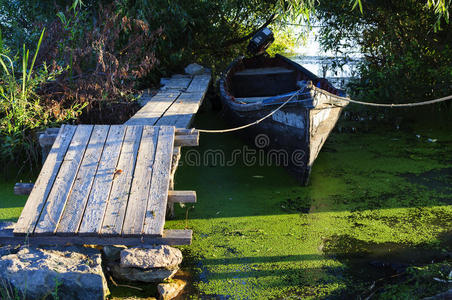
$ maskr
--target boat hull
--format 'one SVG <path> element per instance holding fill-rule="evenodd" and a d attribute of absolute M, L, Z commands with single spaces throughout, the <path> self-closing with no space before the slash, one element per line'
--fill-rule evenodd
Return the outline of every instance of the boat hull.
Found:
<path fill-rule="evenodd" d="M 296 103 L 288 103 L 278 110 L 280 104 L 270 105 L 242 104 L 236 102 L 233 95 L 227 91 L 227 78 L 221 78 L 220 83 L 220 92 L 223 105 L 224 115 L 231 126 L 239 126 L 252 123 L 268 115 L 276 110 L 273 114 L 259 123 L 236 133 L 244 138 L 256 148 L 266 150 L 264 161 L 267 164 L 284 166 L 294 175 L 299 183 L 303 185 L 308 184 L 310 172 L 316 157 L 337 121 L 343 108 L 348 103 L 340 98 L 336 99 L 336 95 L 331 95 L 319 93 L 312 89 L 307 92 L 301 101 L 293 101 Z M 309 73 L 312 79 L 318 78 Z M 302 71 L 306 70 L 300 66 Z"/>

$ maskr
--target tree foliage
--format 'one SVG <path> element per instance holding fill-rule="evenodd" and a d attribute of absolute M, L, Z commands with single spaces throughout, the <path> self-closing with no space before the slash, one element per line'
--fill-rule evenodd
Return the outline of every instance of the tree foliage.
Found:
<path fill-rule="evenodd" d="M 392 1 L 388 0 L 363 1 L 364 8 L 362 13 L 356 10 L 351 11 L 348 6 L 337 2 L 323 1 L 318 8 L 318 14 L 325 26 L 321 29 L 320 40 L 322 45 L 327 49 L 343 55 L 357 48 L 364 54 L 363 62 L 360 67 L 360 79 L 351 85 L 356 95 L 371 101 L 394 102 L 409 102 L 442 96 L 449 94 L 452 88 L 452 26 L 444 17 L 435 28 L 434 24 L 438 19 L 437 13 L 424 2 L 413 0 Z M 447 16 L 448 12 L 443 12 L 443 16 Z"/>

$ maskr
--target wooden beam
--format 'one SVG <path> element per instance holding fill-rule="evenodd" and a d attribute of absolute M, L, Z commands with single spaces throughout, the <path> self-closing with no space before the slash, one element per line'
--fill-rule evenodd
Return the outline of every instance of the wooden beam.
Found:
<path fill-rule="evenodd" d="M 199 135 L 198 131 L 194 128 L 184 129 L 186 128 L 176 128 L 175 134 L 176 136 L 179 135 L 188 135 L 197 134 Z"/>
<path fill-rule="evenodd" d="M 169 190 L 168 193 L 168 200 L 169 202 L 180 203 L 195 203 L 196 201 L 196 192 L 194 191 L 177 191 Z M 34 185 L 34 183 L 16 183 L 14 189 L 14 193 L 17 195 L 29 195 Z"/>
<path fill-rule="evenodd" d="M 186 135 L 176 135 L 174 141 L 174 145 L 175 147 L 180 146 L 198 146 L 199 144 L 199 132 L 196 132 L 196 134 Z"/>
<path fill-rule="evenodd" d="M 118 236 L 114 237 L 96 236 L 79 236 L 79 235 L 63 237 L 55 235 L 45 236 L 22 236 L 14 235 L 12 229 L 5 229 L 0 231 L 0 244 L 17 245 L 27 244 L 34 245 L 66 245 L 70 244 L 81 245 L 119 245 L 132 246 L 155 245 L 190 245 L 192 238 L 192 230 L 164 230 L 162 236 L 150 236 L 128 237 Z"/>
<path fill-rule="evenodd" d="M 197 146 L 199 141 L 199 132 L 195 129 L 193 128 L 189 129 L 177 128 L 175 132 L 176 137 L 175 140 L 175 144 L 179 146 Z M 40 136 L 40 140 L 42 135 L 42 140 L 45 141 L 45 145 L 52 145 L 56 139 L 56 135 L 45 135 L 43 134 Z M 185 136 L 190 136 L 188 137 L 183 137 Z M 40 145 L 43 146 L 43 144 Z"/>
<path fill-rule="evenodd" d="M 179 191 L 169 190 L 168 193 L 168 200 L 169 202 L 178 203 L 196 203 L 196 192 L 194 191 Z"/>

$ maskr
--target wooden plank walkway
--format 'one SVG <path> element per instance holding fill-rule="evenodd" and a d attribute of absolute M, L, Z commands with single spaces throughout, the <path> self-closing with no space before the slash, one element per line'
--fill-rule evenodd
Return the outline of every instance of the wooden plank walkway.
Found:
<path fill-rule="evenodd" d="M 164 231 L 165 215 L 169 192 L 170 171 L 176 131 L 173 126 L 125 125 L 81 125 L 77 126 L 63 125 L 59 133 L 13 232 L 14 237 L 26 236 L 30 239 L 37 238 L 41 241 L 56 242 L 58 236 L 68 238 L 59 238 L 64 243 L 75 240 L 89 241 L 101 244 L 121 240 L 121 244 L 139 244 L 139 240 L 155 243 L 191 243 L 191 231 Z M 194 194 L 188 192 L 179 191 L 171 201 L 192 202 Z M 181 131 L 183 146 L 186 131 Z M 8 238 L 0 234 L 0 240 Z"/>
<path fill-rule="evenodd" d="M 18 184 L 14 189 L 24 194 L 31 194 L 13 231 L 0 231 L 0 243 L 10 243 L 53 244 L 64 244 L 68 243 L 106 245 L 116 244 L 131 245 L 156 244 L 183 245 L 191 243 L 192 230 L 164 230 L 165 217 L 168 207 L 171 214 L 173 203 L 196 203 L 196 193 L 192 191 L 173 191 L 173 177 L 180 155 L 180 146 L 198 146 L 199 133 L 194 130 L 184 129 L 189 127 L 205 96 L 211 77 L 209 73 L 194 76 L 178 75 L 166 81 L 165 86 L 153 97 L 124 125 L 63 125 L 59 131 L 47 131 L 40 139 L 41 144 L 52 145 L 39 176 L 35 184 Z"/>
<path fill-rule="evenodd" d="M 130 125 L 150 125 L 161 126 L 165 125 L 174 126 L 177 128 L 189 128 L 193 118 L 202 103 L 211 79 L 211 75 L 207 73 L 200 75 L 195 75 L 193 78 L 189 76 L 177 76 L 168 80 L 163 88 L 144 105 L 133 117 L 128 120 L 125 124 Z"/>

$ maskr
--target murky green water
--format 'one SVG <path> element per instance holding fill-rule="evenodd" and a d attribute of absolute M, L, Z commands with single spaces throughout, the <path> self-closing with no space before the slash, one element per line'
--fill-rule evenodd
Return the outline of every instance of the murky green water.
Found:
<path fill-rule="evenodd" d="M 169 228 L 182 228 L 188 225 L 194 232 L 193 245 L 184 248 L 190 262 L 187 267 L 195 274 L 191 293 L 235 299 L 258 299 L 279 298 L 294 299 L 317 298 L 364 298 L 370 295 L 374 298 L 422 298 L 448 288 L 447 283 L 441 283 L 432 279 L 451 271 L 452 187 L 452 125 L 446 122 L 428 122 L 424 119 L 420 122 L 401 121 L 398 130 L 381 122 L 369 124 L 352 124 L 358 133 L 332 133 L 313 168 L 309 187 L 300 187 L 282 167 L 246 165 L 242 161 L 226 166 L 210 161 L 199 166 L 191 166 L 194 150 L 185 149 L 181 166 L 177 172 L 176 189 L 197 190 L 199 202 L 192 208 L 188 208 L 188 221 L 186 217 L 187 208 L 178 208 L 176 220 L 166 223 Z M 221 150 L 228 159 L 236 149 L 242 149 L 244 145 L 236 134 L 202 135 L 198 150 L 201 154 Z M 202 128 L 224 126 L 217 115 L 207 112 L 199 115 L 196 126 Z M 362 127 L 368 131 L 360 133 Z"/>
<path fill-rule="evenodd" d="M 416 117 L 417 122 L 403 120 L 398 131 L 393 126 L 373 121 L 368 124 L 341 122 L 340 127 L 354 126 L 358 133 L 333 133 L 327 141 L 314 166 L 309 187 L 301 187 L 282 167 L 251 164 L 236 154 L 236 163 L 228 163 L 236 150 L 243 151 L 245 145 L 236 134 L 202 135 L 199 148 L 185 149 L 176 178 L 176 190 L 197 190 L 198 203 L 192 206 L 176 209 L 176 219 L 167 222 L 167 228 L 191 228 L 194 232 L 193 245 L 182 247 L 185 255 L 184 269 L 192 273 L 192 284 L 186 296 L 226 299 L 307 299 L 311 298 L 346 299 L 365 298 L 372 295 L 372 299 L 412 299 L 426 297 L 451 287 L 433 278 L 441 279 L 451 271 L 452 233 L 452 124 L 441 119 L 432 122 Z M 26 197 L 14 196 L 12 190 L 15 178 L 0 183 L 0 220 L 13 220 L 19 216 Z M 210 128 L 225 126 L 218 112 L 206 111 L 200 113 L 196 121 L 196 128 Z M 136 295 L 141 297 L 152 296 L 125 289 L 115 289 L 114 296 Z M 210 156 L 204 159 L 211 152 L 224 154 L 224 163 Z M 195 159 L 200 157 L 202 162 L 197 164 Z"/>

